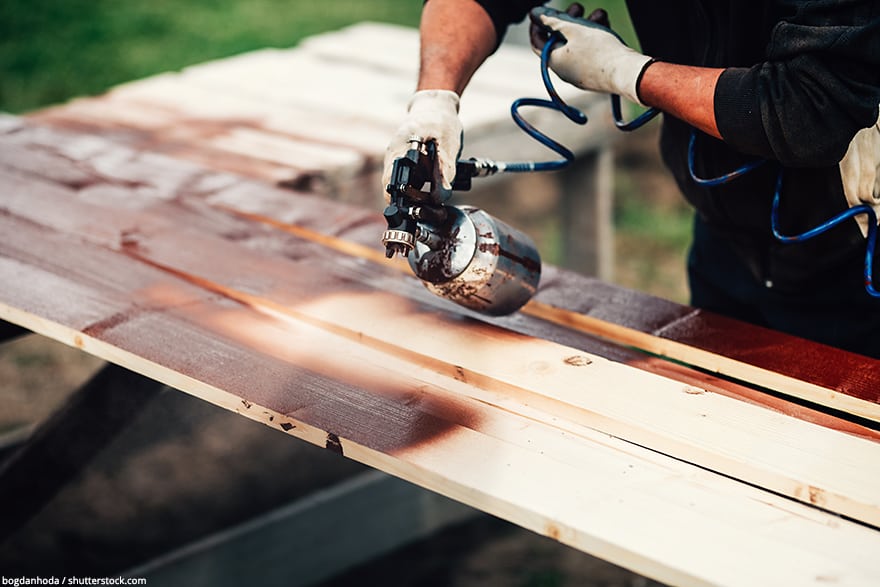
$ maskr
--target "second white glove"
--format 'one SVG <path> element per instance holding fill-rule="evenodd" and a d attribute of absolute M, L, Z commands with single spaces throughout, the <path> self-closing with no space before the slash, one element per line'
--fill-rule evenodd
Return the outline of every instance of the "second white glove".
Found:
<path fill-rule="evenodd" d="M 531 16 L 532 20 L 553 31 L 560 33 L 565 39 L 564 44 L 557 47 L 550 53 L 549 66 L 563 80 L 582 89 L 620 95 L 633 102 L 643 105 L 638 95 L 637 84 L 644 69 L 654 60 L 630 48 L 611 30 L 599 24 L 544 7 L 532 9 Z M 541 47 L 535 47 L 535 51 L 540 51 Z"/>
<path fill-rule="evenodd" d="M 844 191 L 848 202 L 851 207 L 863 204 L 871 205 L 880 217 L 880 118 L 874 126 L 863 129 L 856 134 L 848 149 L 846 154 L 839 164 Z M 856 217 L 863 235 L 867 237 L 868 225 L 868 220 L 863 214 Z"/>

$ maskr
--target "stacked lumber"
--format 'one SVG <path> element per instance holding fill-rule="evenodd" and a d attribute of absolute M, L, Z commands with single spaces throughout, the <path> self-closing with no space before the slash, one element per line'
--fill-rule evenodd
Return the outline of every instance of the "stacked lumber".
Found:
<path fill-rule="evenodd" d="M 269 48 L 193 66 L 119 86 L 97 99 L 85 98 L 34 113 L 31 117 L 58 126 L 110 136 L 119 142 L 185 159 L 219 171 L 232 172 L 317 193 L 336 199 L 373 206 L 381 201 L 381 164 L 388 138 L 400 122 L 415 87 L 419 36 L 412 28 L 366 22 L 311 38 L 292 49 Z M 507 47 L 496 53 L 476 75 L 462 99 L 461 116 L 468 140 L 462 155 L 508 160 L 557 158 L 555 154 L 522 133 L 507 115 L 513 98 L 546 96 L 534 54 L 526 47 Z M 579 154 L 606 144 L 613 128 L 607 98 L 560 83 L 557 91 L 566 102 L 583 110 L 591 119 L 589 133 L 555 112 L 538 109 L 524 112 L 530 121 Z"/>
<path fill-rule="evenodd" d="M 170 157 L 121 139 L 74 131 L 39 117 L 29 121 L 8 117 L 0 122 L 0 318 L 73 346 L 262 423 L 667 583 L 692 585 L 875 585 L 880 579 L 880 447 L 876 409 L 880 362 L 727 320 L 548 267 L 537 299 L 518 315 L 489 320 L 432 296 L 407 272 L 383 258 L 378 240 L 383 224 L 377 212 L 267 183 L 254 175 L 223 172 L 187 157 Z M 816 356 L 840 368 L 824 372 L 809 365 Z"/>

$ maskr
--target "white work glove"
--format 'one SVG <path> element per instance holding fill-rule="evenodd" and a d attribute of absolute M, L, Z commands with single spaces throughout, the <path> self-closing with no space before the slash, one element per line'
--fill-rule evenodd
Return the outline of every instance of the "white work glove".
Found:
<path fill-rule="evenodd" d="M 447 191 L 451 190 L 456 171 L 456 163 L 461 148 L 462 134 L 462 125 L 458 115 L 459 97 L 455 92 L 447 90 L 423 90 L 415 93 L 409 102 L 407 115 L 401 125 L 393 136 L 385 152 L 382 186 L 384 191 L 390 180 L 394 160 L 406 154 L 410 137 L 417 136 L 426 141 L 433 139 L 436 144 L 436 156 L 437 160 L 435 184 L 440 185 Z M 389 194 L 385 190 L 385 199 L 389 201 Z"/>
<path fill-rule="evenodd" d="M 579 18 L 569 13 L 583 13 L 583 8 L 572 6 L 567 13 L 544 7 L 533 8 L 530 15 L 532 22 L 547 33 L 558 32 L 564 37 L 564 43 L 553 49 L 549 59 L 549 67 L 563 80 L 582 89 L 619 95 L 635 103 L 643 105 L 638 95 L 637 85 L 643 70 L 654 60 L 630 48 L 609 28 L 593 20 L 598 11 L 588 19 Z M 533 49 L 540 55 L 543 45 L 538 35 L 532 34 Z"/>
<path fill-rule="evenodd" d="M 863 129 L 856 134 L 839 166 L 845 195 L 850 206 L 856 206 L 862 204 L 871 205 L 880 218 L 880 118 L 877 123 L 871 127 Z M 867 236 L 868 220 L 864 214 L 856 217 L 864 237 Z"/>

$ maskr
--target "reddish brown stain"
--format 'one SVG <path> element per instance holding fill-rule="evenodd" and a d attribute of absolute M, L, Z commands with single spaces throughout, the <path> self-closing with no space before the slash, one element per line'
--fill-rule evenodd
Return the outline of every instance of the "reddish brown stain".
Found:
<path fill-rule="evenodd" d="M 92 337 L 98 338 L 108 331 L 126 322 L 139 313 L 136 307 L 115 313 L 105 319 L 94 322 L 83 329 L 82 333 Z"/>
<path fill-rule="evenodd" d="M 75 335 L 73 340 L 74 346 L 81 349 L 84 348 L 84 342 L 82 337 L 78 334 L 76 335 Z"/>
<path fill-rule="evenodd" d="M 658 337 L 734 359 L 874 403 L 880 403 L 880 361 L 791 336 L 630 290 L 547 266 L 537 299 L 541 302 Z"/>
<path fill-rule="evenodd" d="M 554 540 L 559 541 L 561 536 L 561 532 L 559 528 L 554 524 L 548 523 L 545 529 L 545 535 Z"/>

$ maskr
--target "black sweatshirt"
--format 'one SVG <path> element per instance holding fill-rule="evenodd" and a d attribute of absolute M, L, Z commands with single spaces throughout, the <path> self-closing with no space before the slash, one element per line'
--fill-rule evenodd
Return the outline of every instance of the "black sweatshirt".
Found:
<path fill-rule="evenodd" d="M 691 180 L 687 164 L 687 146 L 692 130 L 687 124 L 665 115 L 661 137 L 661 154 L 686 198 L 693 204 L 704 221 L 730 240 L 760 282 L 770 281 L 783 290 L 792 290 L 843 275 L 859 282 L 865 242 L 854 220 L 804 244 L 777 243 L 770 230 L 770 208 L 779 167 L 786 168 L 779 218 L 783 234 L 799 233 L 815 226 L 847 207 L 838 166 L 856 132 L 877 123 L 880 100 L 880 0 L 759 1 L 755 0 L 681 0 L 674 2 L 628 0 L 627 6 L 644 54 L 669 63 L 725 68 L 715 90 L 715 118 L 724 141 L 697 134 L 696 171 L 702 177 L 716 177 L 758 157 L 771 162 L 728 184 L 711 188 L 701 187 Z M 522 20 L 531 8 L 545 2 L 522 0 L 476 0 L 487 10 L 500 40 L 508 24 Z"/>

